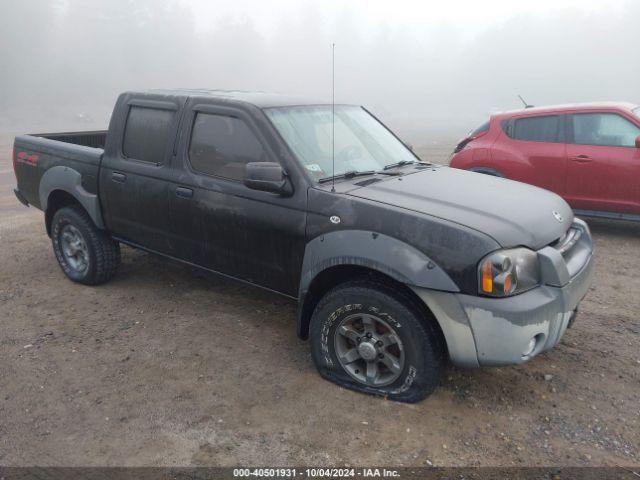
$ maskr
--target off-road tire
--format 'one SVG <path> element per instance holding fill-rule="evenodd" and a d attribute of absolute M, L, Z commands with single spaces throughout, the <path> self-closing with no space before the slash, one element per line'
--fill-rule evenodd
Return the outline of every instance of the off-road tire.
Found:
<path fill-rule="evenodd" d="M 399 289 L 385 283 L 366 278 L 341 284 L 332 289 L 320 300 L 313 313 L 310 325 L 310 337 L 313 360 L 322 377 L 341 386 L 357 391 L 386 397 L 393 400 L 411 403 L 418 402 L 433 392 L 439 383 L 446 361 L 446 349 L 442 335 L 434 323 L 434 319 L 407 294 Z M 398 378 L 388 385 L 378 386 L 367 385 L 358 381 L 345 370 L 337 356 L 335 339 L 339 325 L 361 313 L 366 315 L 373 314 L 392 326 L 401 341 L 404 352 L 404 364 Z"/>
<path fill-rule="evenodd" d="M 87 285 L 97 285 L 112 279 L 120 263 L 120 244 L 114 240 L 104 231 L 97 228 L 85 210 L 78 206 L 73 205 L 59 209 L 53 217 L 51 227 L 51 237 L 54 253 L 59 264 L 66 276 L 73 281 Z M 78 232 L 85 248 L 86 246 L 87 267 L 81 271 L 74 269 L 69 260 L 65 255 L 62 245 L 61 234 L 66 227 L 70 225 Z"/>

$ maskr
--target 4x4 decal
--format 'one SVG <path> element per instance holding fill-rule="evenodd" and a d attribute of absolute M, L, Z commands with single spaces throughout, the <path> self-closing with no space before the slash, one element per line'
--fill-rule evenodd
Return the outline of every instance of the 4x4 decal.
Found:
<path fill-rule="evenodd" d="M 28 164 L 26 165 L 36 166 L 38 165 L 39 157 L 38 155 L 34 154 L 30 154 L 26 152 L 22 151 L 17 154 L 17 163 Z"/>

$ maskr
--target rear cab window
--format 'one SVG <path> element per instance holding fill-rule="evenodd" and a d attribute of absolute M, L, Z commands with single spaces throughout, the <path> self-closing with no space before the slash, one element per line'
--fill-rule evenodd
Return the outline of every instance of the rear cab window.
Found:
<path fill-rule="evenodd" d="M 172 139 L 171 131 L 176 111 L 138 106 L 131 106 L 127 116 L 122 147 L 122 152 L 126 158 L 158 164 L 163 163 L 169 143 Z"/>

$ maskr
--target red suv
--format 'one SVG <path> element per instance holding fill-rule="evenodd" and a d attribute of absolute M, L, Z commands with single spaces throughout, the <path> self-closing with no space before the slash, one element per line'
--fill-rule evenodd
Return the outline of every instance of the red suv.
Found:
<path fill-rule="evenodd" d="M 490 120 L 473 131 L 456 146 L 451 162 L 452 167 L 498 176 L 531 184 L 553 191 L 563 197 L 578 214 L 635 220 L 640 220 L 640 106 L 624 103 L 582 104 L 527 109 L 496 114 Z"/>

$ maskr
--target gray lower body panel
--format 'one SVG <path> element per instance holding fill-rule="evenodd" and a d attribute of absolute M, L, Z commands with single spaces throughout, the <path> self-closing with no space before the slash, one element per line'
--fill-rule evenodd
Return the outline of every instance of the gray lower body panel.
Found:
<path fill-rule="evenodd" d="M 491 298 L 432 291 L 419 288 L 413 288 L 435 315 L 444 333 L 450 357 L 453 363 L 461 367 L 498 366 L 524 363 L 538 354 L 555 346 L 563 336 L 577 307 L 589 288 L 594 270 L 593 257 L 590 257 L 581 270 L 562 287 L 543 285 L 521 294 L 507 298 Z"/>

